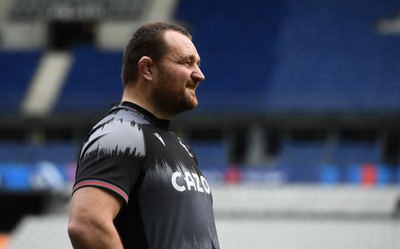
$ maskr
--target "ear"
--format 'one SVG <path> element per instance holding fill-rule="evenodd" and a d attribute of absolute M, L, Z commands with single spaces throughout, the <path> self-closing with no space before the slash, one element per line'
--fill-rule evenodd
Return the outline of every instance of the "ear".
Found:
<path fill-rule="evenodd" d="M 143 56 L 139 61 L 138 64 L 138 68 L 139 74 L 140 74 L 147 80 L 152 80 L 152 69 L 153 63 L 151 58 L 147 56 Z"/>

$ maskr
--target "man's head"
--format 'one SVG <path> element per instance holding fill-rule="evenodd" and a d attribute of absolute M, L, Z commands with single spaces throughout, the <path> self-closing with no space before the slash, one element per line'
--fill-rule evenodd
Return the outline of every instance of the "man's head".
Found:
<path fill-rule="evenodd" d="M 124 60 L 122 72 L 122 76 L 124 83 L 124 96 L 131 96 L 133 101 L 152 112 L 160 118 L 170 119 L 177 114 L 184 111 L 196 108 L 198 103 L 195 91 L 200 82 L 205 78 L 199 67 L 200 63 L 200 59 L 195 46 L 192 41 L 191 35 L 183 28 L 176 25 L 164 23 L 153 23 L 142 26 L 133 36 L 129 42 L 124 52 Z"/>
<path fill-rule="evenodd" d="M 169 30 L 178 32 L 186 36 L 191 40 L 193 38 L 188 31 L 179 25 L 161 22 L 157 22 L 155 23 L 145 24 L 136 31 L 131 38 L 125 48 L 123 57 L 122 74 L 121 75 L 124 87 L 134 82 L 137 78 L 138 62 L 144 56 L 148 56 L 154 61 L 158 61 L 166 54 L 168 49 L 164 34 Z"/>

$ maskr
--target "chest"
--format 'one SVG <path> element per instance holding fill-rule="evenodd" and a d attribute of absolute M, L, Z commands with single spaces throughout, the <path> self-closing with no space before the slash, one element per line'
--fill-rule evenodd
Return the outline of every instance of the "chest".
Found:
<path fill-rule="evenodd" d="M 185 141 L 175 135 L 174 133 L 162 130 L 144 130 L 146 153 L 146 161 L 144 169 L 145 175 L 143 185 L 147 192 L 152 191 L 157 195 L 160 193 L 173 199 L 176 196 L 183 196 L 195 194 L 201 197 L 210 198 L 211 190 L 206 178 L 202 174 L 199 168 L 195 153 Z"/>

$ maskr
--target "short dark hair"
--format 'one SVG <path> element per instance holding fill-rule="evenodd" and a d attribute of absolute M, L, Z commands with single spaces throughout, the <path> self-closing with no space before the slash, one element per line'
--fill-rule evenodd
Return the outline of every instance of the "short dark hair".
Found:
<path fill-rule="evenodd" d="M 162 22 L 156 22 L 143 25 L 133 34 L 125 48 L 123 56 L 123 62 L 121 76 L 124 87 L 131 83 L 137 79 L 138 62 L 143 56 L 147 56 L 156 61 L 161 59 L 167 52 L 168 48 L 163 36 L 165 32 L 171 30 L 176 31 L 192 39 L 191 34 L 184 28 L 178 25 Z"/>

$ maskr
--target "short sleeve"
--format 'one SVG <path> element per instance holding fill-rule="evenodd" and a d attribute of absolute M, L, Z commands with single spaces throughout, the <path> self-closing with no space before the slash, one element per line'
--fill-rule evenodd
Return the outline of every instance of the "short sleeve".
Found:
<path fill-rule="evenodd" d="M 106 122 L 94 128 L 86 140 L 82 148 L 78 164 L 73 192 L 80 188 L 87 186 L 94 186 L 107 189 L 122 197 L 127 204 L 129 197 L 131 191 L 137 182 L 143 169 L 145 154 L 145 150 L 143 134 L 141 125 L 136 123 L 113 120 L 112 122 Z"/>

